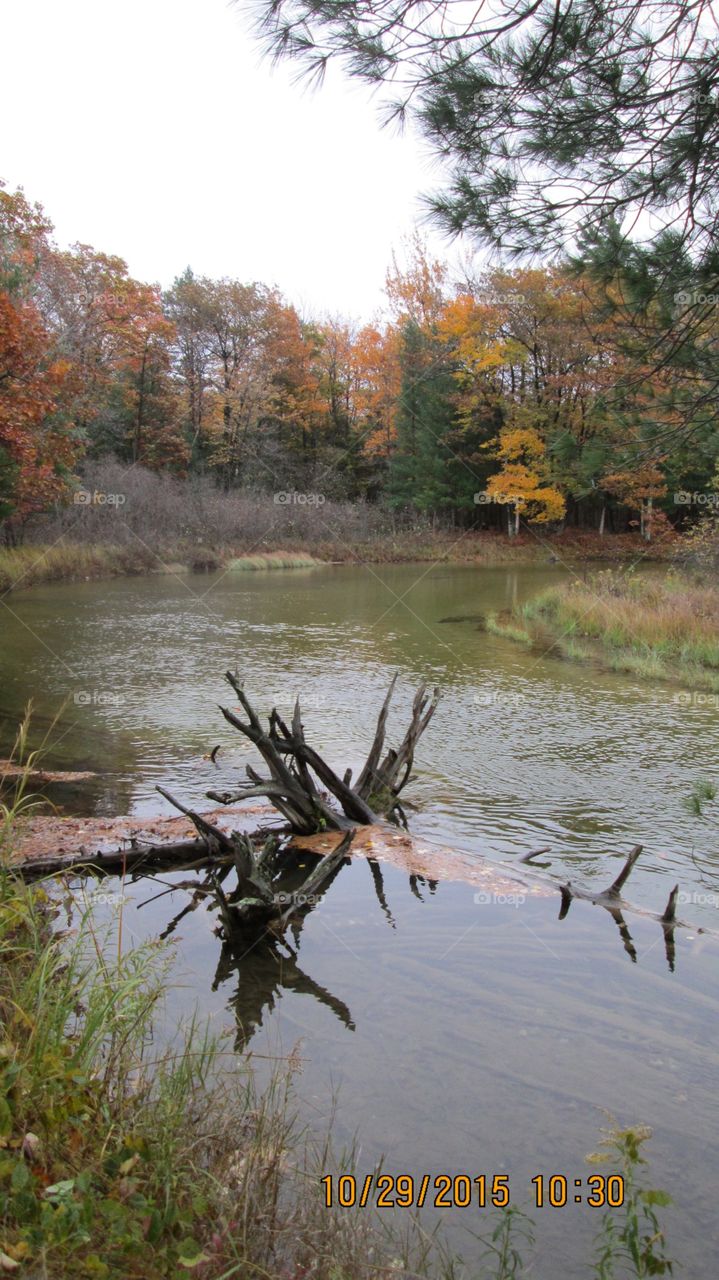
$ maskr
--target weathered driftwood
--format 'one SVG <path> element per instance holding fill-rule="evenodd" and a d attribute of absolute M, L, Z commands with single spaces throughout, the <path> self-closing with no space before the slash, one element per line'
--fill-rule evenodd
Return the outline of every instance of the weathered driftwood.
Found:
<path fill-rule="evenodd" d="M 278 893 L 272 882 L 272 865 L 279 846 L 274 836 L 267 839 L 259 851 L 250 836 L 234 831 L 228 835 L 201 815 L 185 806 L 159 785 L 156 789 L 172 804 L 189 818 L 206 844 L 208 853 L 216 863 L 208 869 L 209 886 L 216 898 L 225 930 L 262 927 L 273 923 L 282 931 L 302 901 L 312 897 L 344 862 L 355 833 L 354 829 L 347 830 L 337 849 L 322 859 L 302 884 L 301 889 L 290 895 Z M 225 895 L 220 883 L 232 865 L 235 870 L 238 884 L 230 898 Z M 219 869 L 216 864 L 219 857 L 225 865 Z"/>
<path fill-rule="evenodd" d="M 35 784 L 64 783 L 72 783 L 89 780 L 98 776 L 94 771 L 55 771 L 36 768 L 6 759 L 0 759 L 0 785 L 18 781 Z"/>
<path fill-rule="evenodd" d="M 341 777 L 305 739 L 299 698 L 295 706 L 290 728 L 274 708 L 265 729 L 235 674 L 226 672 L 227 679 L 238 698 L 247 719 L 241 719 L 229 708 L 221 707 L 225 719 L 253 742 L 268 768 L 270 776 L 264 779 L 250 766 L 246 766 L 250 784 L 236 793 L 208 792 L 209 797 L 224 805 L 258 796 L 267 797 L 296 834 L 313 834 L 328 829 L 344 832 L 380 822 L 381 816 L 404 819 L 399 797 L 409 781 L 417 742 L 429 723 L 437 705 L 438 691 L 429 696 L 424 685 L 415 694 L 410 721 L 399 747 L 385 749 L 386 723 L 397 676 L 392 681 L 378 716 L 376 728 L 367 759 L 353 787 L 350 769 Z M 262 892 L 250 893 L 259 868 L 248 863 L 251 842 L 234 831 L 229 835 L 158 785 L 157 791 L 192 822 L 198 834 L 196 839 L 163 844 L 132 839 L 114 850 L 88 850 L 83 844 L 77 853 L 34 859 L 17 867 L 26 878 L 34 879 L 67 870 L 136 873 L 166 864 L 184 870 L 193 865 L 235 866 L 248 883 L 247 898 L 254 897 L 254 915 L 262 917 Z"/>
<path fill-rule="evenodd" d="M 635 907 L 623 900 L 621 893 L 644 847 L 636 844 L 630 852 L 619 874 L 605 891 L 589 891 L 576 886 L 569 882 L 560 885 L 561 902 L 559 919 L 565 918 L 575 897 L 606 909 L 617 925 L 625 949 L 633 961 L 637 961 L 637 954 L 622 911 L 628 911 L 657 920 L 663 926 L 666 956 L 670 969 L 674 969 L 675 952 L 674 929 L 683 922 L 676 920 L 676 905 L 679 889 L 678 883 L 671 891 L 665 910 L 660 914 Z M 534 854 L 525 856 L 524 861 L 528 861 Z"/>
<path fill-rule="evenodd" d="M 94 871 L 102 875 L 130 873 L 135 874 L 161 867 L 171 867 L 176 870 L 187 870 L 207 865 L 213 858 L 205 838 L 200 837 L 171 842 L 152 843 L 131 839 L 129 843 L 110 850 L 97 850 L 89 852 L 84 846 L 75 853 L 63 853 L 11 864 L 12 870 L 29 882 L 52 875 L 77 871 L 79 873 Z M 230 861 L 228 857 L 219 857 L 218 863 Z"/>
<path fill-rule="evenodd" d="M 366 761 L 353 787 L 351 769 L 341 777 L 305 739 L 300 700 L 296 702 L 290 727 L 273 708 L 266 730 L 250 703 L 236 675 L 228 671 L 226 678 L 236 694 L 247 719 L 243 720 L 227 707 L 220 708 L 225 719 L 256 746 L 269 770 L 269 778 L 262 779 L 250 765 L 246 771 L 251 784 L 236 792 L 207 792 L 208 798 L 225 805 L 258 796 L 266 796 L 298 834 L 310 834 L 326 828 L 345 830 L 354 825 L 376 823 L 381 815 L 394 821 L 405 817 L 398 797 L 409 781 L 417 742 L 431 720 L 437 705 L 438 689 L 429 695 L 424 685 L 415 694 L 410 722 L 399 748 L 385 750 L 386 726 L 390 704 L 397 677 L 393 678 L 379 714 L 373 741 Z M 340 812 L 330 803 L 332 797 L 339 804 Z"/>

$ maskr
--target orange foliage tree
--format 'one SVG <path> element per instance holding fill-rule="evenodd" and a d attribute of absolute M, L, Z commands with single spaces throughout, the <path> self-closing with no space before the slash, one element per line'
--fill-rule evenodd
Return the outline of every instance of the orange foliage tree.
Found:
<path fill-rule="evenodd" d="M 28 516 L 44 508 L 65 491 L 70 470 L 77 454 L 77 443 L 66 411 L 65 394 L 69 365 L 59 357 L 31 295 L 38 259 L 50 228 L 38 206 L 30 206 L 21 191 L 11 194 L 0 186 L 0 516 L 5 522 L 5 534 L 12 539 Z"/>

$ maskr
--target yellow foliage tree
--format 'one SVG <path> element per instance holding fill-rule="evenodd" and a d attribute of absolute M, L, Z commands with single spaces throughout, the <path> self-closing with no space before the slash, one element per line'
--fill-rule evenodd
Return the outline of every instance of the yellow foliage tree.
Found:
<path fill-rule="evenodd" d="M 518 533 L 520 520 L 523 515 L 529 523 L 542 524 L 562 519 L 566 509 L 564 497 L 550 482 L 546 446 L 538 431 L 532 428 L 511 427 L 501 430 L 497 450 L 497 457 L 501 460 L 502 469 L 488 481 L 486 493 L 489 500 L 502 503 L 514 510 L 514 525 L 508 520 L 509 533 Z"/>

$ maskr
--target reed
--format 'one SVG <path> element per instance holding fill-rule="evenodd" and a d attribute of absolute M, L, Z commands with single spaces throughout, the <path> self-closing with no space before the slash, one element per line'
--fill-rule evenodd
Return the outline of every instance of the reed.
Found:
<path fill-rule="evenodd" d="M 550 588 L 512 611 L 508 617 L 500 616 L 488 622 L 488 629 L 511 638 L 544 645 L 565 657 L 580 660 L 595 659 L 612 670 L 631 673 L 646 679 L 680 680 L 691 686 L 719 690 L 719 590 L 711 584 L 693 581 L 674 572 L 658 577 L 606 570 L 585 579 L 577 579 Z"/>

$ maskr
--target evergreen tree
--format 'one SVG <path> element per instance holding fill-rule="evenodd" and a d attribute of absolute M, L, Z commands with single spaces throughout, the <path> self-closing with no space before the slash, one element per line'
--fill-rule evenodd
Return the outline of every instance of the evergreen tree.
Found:
<path fill-rule="evenodd" d="M 425 333 L 415 320 L 407 319 L 403 329 L 400 355 L 402 374 L 402 382 L 396 418 L 396 444 L 390 462 L 388 481 L 388 496 L 393 507 L 411 507 L 421 512 L 436 515 L 453 507 L 456 501 L 452 486 L 452 464 L 455 459 L 447 438 L 454 423 L 453 383 L 439 344 Z"/>

